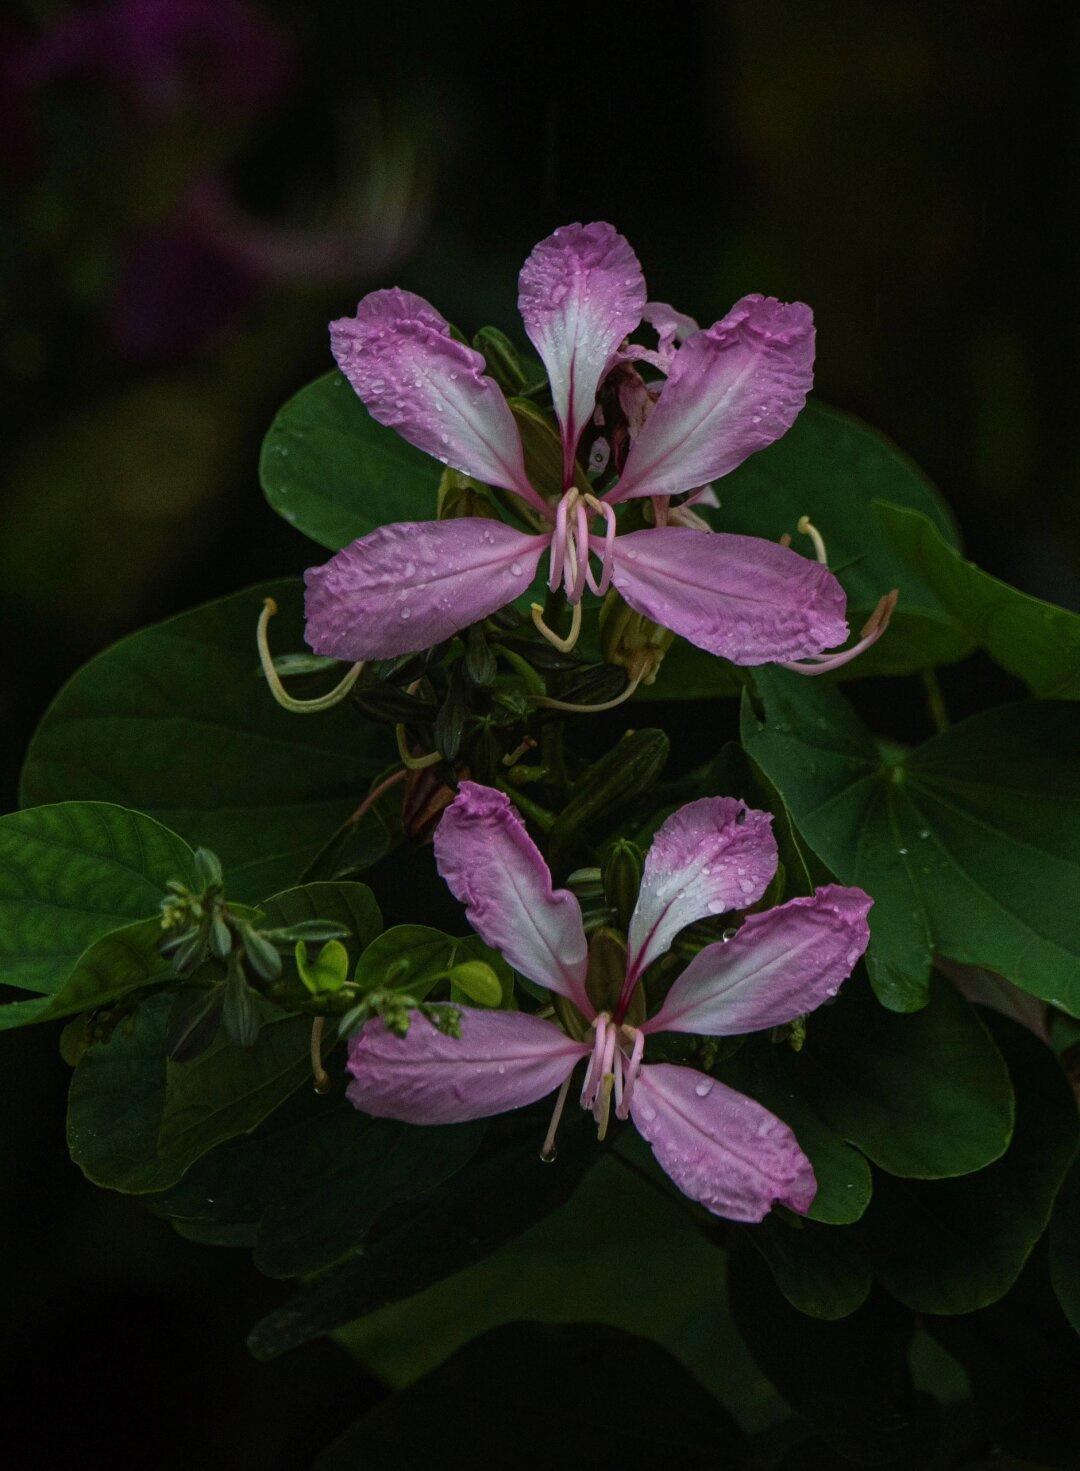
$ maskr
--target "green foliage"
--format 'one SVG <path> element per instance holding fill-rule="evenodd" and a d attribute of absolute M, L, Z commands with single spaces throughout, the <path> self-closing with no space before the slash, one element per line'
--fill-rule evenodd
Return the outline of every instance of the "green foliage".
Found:
<path fill-rule="evenodd" d="M 362 725 L 343 707 L 304 721 L 276 706 L 258 670 L 254 630 L 264 596 L 274 596 L 283 609 L 273 628 L 284 644 L 302 645 L 300 586 L 295 581 L 267 585 L 201 607 L 129 637 L 92 660 L 69 681 L 50 707 L 31 745 L 23 775 L 22 799 L 24 806 L 74 797 L 124 801 L 157 819 L 191 842 L 213 848 L 229 875 L 230 898 L 250 901 L 296 880 L 336 827 L 355 809 L 374 775 L 385 767 L 390 745 L 386 732 Z"/>
<path fill-rule="evenodd" d="M 761 724 L 744 698 L 742 742 L 781 792 L 801 835 L 843 883 L 861 886 L 875 898 L 867 963 L 879 997 L 889 1006 L 905 1011 L 923 1005 L 933 951 L 999 972 L 1021 987 L 1075 1015 L 1080 1014 L 1080 907 L 1074 902 L 1080 881 L 1080 717 L 1072 703 L 1024 702 L 974 716 L 902 756 L 885 756 L 838 689 L 779 670 L 757 671 L 765 722 Z"/>
<path fill-rule="evenodd" d="M 1059 699 L 1080 699 L 1080 615 L 1023 593 L 965 560 L 932 520 L 917 511 L 883 503 L 876 508 L 891 541 L 975 643 L 984 649 L 1000 666 L 1023 681 L 1035 696 Z"/>
<path fill-rule="evenodd" d="M 335 551 L 378 526 L 391 522 L 429 520 L 435 517 L 440 467 L 432 458 L 407 444 L 398 434 L 373 420 L 342 375 L 332 370 L 301 390 L 280 409 L 264 441 L 259 468 L 263 490 L 271 507 L 321 546 Z"/>
<path fill-rule="evenodd" d="M 197 883 L 192 852 L 183 840 L 147 816 L 104 801 L 61 801 L 54 805 L 0 817 L 0 974 L 5 984 L 41 993 L 54 993 L 64 986 L 83 951 L 112 931 L 156 913 L 169 880 L 179 877 Z"/>

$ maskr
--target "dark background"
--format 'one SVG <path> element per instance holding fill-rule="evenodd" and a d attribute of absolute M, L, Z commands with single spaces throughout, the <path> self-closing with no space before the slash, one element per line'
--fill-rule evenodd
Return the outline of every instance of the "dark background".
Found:
<path fill-rule="evenodd" d="M 425 294 L 468 332 L 490 320 L 514 332 L 517 269 L 535 241 L 572 219 L 611 219 L 639 253 L 652 294 L 710 323 L 749 289 L 811 303 L 819 326 L 818 393 L 886 430 L 926 469 L 954 507 L 974 558 L 1027 590 L 1075 606 L 1078 588 L 1076 38 L 1071 18 L 1049 27 L 1021 0 L 866 5 L 865 0 L 736 0 L 650 8 L 584 4 L 364 6 L 341 0 L 224 5 L 217 0 L 120 0 L 84 7 L 27 1 L 0 29 L 0 366 L 6 378 L 0 445 L 0 811 L 15 806 L 19 757 L 47 701 L 77 664 L 116 637 L 168 613 L 315 560 L 308 544 L 263 507 L 255 473 L 260 439 L 278 403 L 330 363 L 325 323 L 374 286 L 400 283 Z M 44 1463 L 70 1452 L 93 1466 L 301 1468 L 376 1393 L 326 1344 L 270 1366 L 247 1360 L 243 1332 L 282 1292 L 256 1275 L 245 1253 L 189 1246 L 133 1204 L 89 1187 L 63 1153 L 65 1071 L 52 1029 L 2 1035 L 5 1123 L 0 1133 L 5 1336 L 0 1378 L 5 1446 Z"/>

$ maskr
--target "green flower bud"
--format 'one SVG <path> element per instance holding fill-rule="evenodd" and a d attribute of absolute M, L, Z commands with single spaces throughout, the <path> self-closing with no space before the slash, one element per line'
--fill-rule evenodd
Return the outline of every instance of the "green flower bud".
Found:
<path fill-rule="evenodd" d="M 606 662 L 624 668 L 631 678 L 637 678 L 642 685 L 651 685 L 675 636 L 671 631 L 658 625 L 632 609 L 624 602 L 616 590 L 612 589 L 606 596 L 599 618 L 601 651 Z"/>
<path fill-rule="evenodd" d="M 608 903 L 614 911 L 618 924 L 623 931 L 628 931 L 633 910 L 636 905 L 642 877 L 644 859 L 640 848 L 629 839 L 619 839 L 610 850 L 602 870 L 604 894 Z"/>

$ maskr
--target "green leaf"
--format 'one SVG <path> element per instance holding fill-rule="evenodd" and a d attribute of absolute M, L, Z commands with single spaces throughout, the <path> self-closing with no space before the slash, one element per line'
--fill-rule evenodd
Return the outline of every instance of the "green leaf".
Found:
<path fill-rule="evenodd" d="M 55 993 L 67 980 L 80 956 L 93 942 L 129 923 L 156 913 L 169 879 L 195 884 L 196 876 L 192 851 L 180 837 L 147 816 L 107 802 L 73 801 L 0 816 L 0 976 L 5 984 L 41 993 Z"/>
<path fill-rule="evenodd" d="M 348 951 L 338 940 L 330 940 L 321 946 L 316 957 L 309 961 L 306 944 L 303 940 L 296 942 L 294 954 L 296 965 L 302 982 L 313 995 L 338 992 L 348 979 L 349 969 Z"/>
<path fill-rule="evenodd" d="M 289 927 L 318 919 L 338 924 L 348 932 L 343 942 L 351 967 L 382 929 L 382 917 L 373 893 L 367 885 L 353 882 L 317 882 L 295 886 L 259 903 L 265 915 L 262 928 L 266 930 Z M 299 984 L 300 976 L 294 955 L 282 955 L 283 982 L 286 988 Z"/>
<path fill-rule="evenodd" d="M 810 543 L 795 530 L 804 513 L 824 536 L 829 559 L 848 595 L 850 626 L 857 631 L 885 592 L 897 587 L 901 597 L 888 633 L 846 671 L 850 677 L 907 672 L 957 660 L 969 652 L 973 642 L 951 608 L 897 549 L 875 511 L 874 500 L 881 498 L 923 513 L 950 544 L 959 541 L 951 515 L 935 489 L 910 460 L 882 435 L 856 419 L 811 400 L 782 439 L 748 459 L 716 486 L 722 509 L 709 515 L 717 529 L 778 540 L 785 532 L 793 536 L 796 549 L 811 553 Z"/>
<path fill-rule="evenodd" d="M 878 1278 L 893 1296 L 919 1313 L 968 1313 L 997 1300 L 1009 1290 L 1048 1223 L 1055 1196 L 1077 1147 L 1076 1102 L 1051 1050 L 1025 1029 L 989 1011 L 985 1018 L 1010 1066 L 1017 1106 L 1015 1131 L 1009 1149 L 998 1161 L 960 1179 L 903 1182 L 883 1176 L 876 1181 L 874 1203 L 860 1226 Z"/>
<path fill-rule="evenodd" d="M 313 717 L 292 715 L 275 704 L 259 671 L 253 634 L 264 596 L 273 596 L 283 609 L 272 627 L 283 643 L 302 644 L 301 591 L 298 581 L 287 580 L 244 592 L 186 613 L 127 638 L 92 660 L 69 681 L 48 710 L 31 744 L 22 780 L 23 806 L 76 796 L 127 803 L 151 814 L 193 844 L 212 848 L 225 866 L 229 899 L 252 901 L 293 881 L 360 801 L 374 774 L 386 767 L 389 749 L 387 733 L 365 724 L 344 706 Z M 110 915 L 111 927 L 134 914 Z"/>
<path fill-rule="evenodd" d="M 871 1197 L 871 1173 L 865 1157 L 825 1123 L 814 1109 L 803 1085 L 796 1056 L 787 1045 L 776 1045 L 764 1039 L 751 1038 L 732 1056 L 712 1070 L 729 1086 L 756 1099 L 790 1126 L 813 1167 L 818 1186 L 809 1214 L 814 1221 L 840 1226 L 860 1219 Z M 824 1013 L 819 1012 L 811 1020 L 808 1046 L 818 1042 L 817 1026 Z"/>
<path fill-rule="evenodd" d="M 976 644 L 983 648 L 1000 666 L 1023 681 L 1035 695 L 1046 698 L 1080 699 L 1080 615 L 1022 592 L 968 562 L 927 517 L 915 511 L 886 503 L 875 507 L 894 545 Z"/>
<path fill-rule="evenodd" d="M 252 1046 L 238 1048 L 221 1033 L 207 1050 L 188 1062 L 167 1064 L 165 1096 L 156 1148 L 161 1160 L 182 1159 L 185 1169 L 219 1143 L 254 1129 L 310 1077 L 311 1018 L 285 1015 L 258 997 L 266 1017 Z"/>
<path fill-rule="evenodd" d="M 366 1245 L 364 1253 L 302 1287 L 287 1304 L 257 1324 L 247 1341 L 256 1358 L 272 1358 L 367 1313 L 410 1296 L 477 1261 L 563 1203 L 575 1189 L 584 1171 L 598 1159 L 594 1129 L 583 1115 L 563 1121 L 557 1161 L 547 1166 L 539 1159 L 538 1142 L 544 1129 L 541 1114 L 519 1113 L 489 1126 L 485 1150 L 440 1190 L 424 1198 L 412 1210 L 397 1214 L 393 1225 Z"/>
<path fill-rule="evenodd" d="M 830 1323 L 802 1314 L 784 1298 L 757 1257 L 745 1243 L 729 1255 L 728 1292 L 735 1323 L 759 1365 L 794 1410 L 813 1423 L 827 1442 L 849 1460 L 862 1464 L 888 1464 L 906 1456 L 910 1465 L 923 1465 L 928 1433 L 933 1427 L 925 1405 L 913 1388 L 906 1355 L 912 1328 L 911 1317 L 882 1293 L 877 1293 L 855 1313 Z"/>
<path fill-rule="evenodd" d="M 91 1182 L 129 1194 L 163 1190 L 181 1176 L 185 1165 L 181 1159 L 158 1160 L 156 1146 L 165 1094 L 166 1036 L 175 998 L 163 993 L 148 998 L 130 1017 L 114 1028 L 107 1039 L 94 1041 L 84 1053 L 73 1074 L 68 1099 L 67 1137 L 71 1157 Z"/>
<path fill-rule="evenodd" d="M 378 1466 L 381 1471 L 412 1471 L 423 1466 L 513 1466 L 521 1471 L 549 1471 L 552 1466 L 619 1466 L 622 1471 L 652 1471 L 659 1466 L 744 1466 L 749 1448 L 732 1417 L 656 1344 L 631 1334 L 589 1323 L 571 1328 L 515 1324 L 484 1335 L 430 1375 L 363 1416 L 319 1458 L 313 1471 L 354 1471 L 357 1466 Z"/>
<path fill-rule="evenodd" d="M 438 462 L 406 442 L 393 430 L 375 422 L 341 373 L 332 370 L 298 392 L 277 414 L 263 443 L 259 469 L 260 481 L 268 502 L 284 519 L 325 548 L 335 551 L 382 524 L 434 519 L 440 470 Z"/>
<path fill-rule="evenodd" d="M 504 993 L 512 982 L 512 971 L 500 955 L 485 945 L 477 936 L 451 937 L 438 930 L 423 925 L 400 925 L 387 930 L 369 945 L 359 961 L 354 976 L 354 983 L 364 992 L 382 988 L 402 990 L 421 1000 L 457 964 L 479 961 L 490 967 L 501 982 Z"/>
<path fill-rule="evenodd" d="M 1075 1468 L 1080 1435 L 1080 1403 L 1075 1390 L 1080 1380 L 1080 1344 L 1059 1309 L 1051 1289 L 1042 1252 L 1035 1251 L 1013 1289 L 996 1303 L 971 1314 L 924 1318 L 927 1329 L 967 1371 L 981 1419 L 990 1440 L 1006 1452 L 1041 1467 Z"/>
<path fill-rule="evenodd" d="M 677 1357 L 699 1382 L 728 1403 L 748 1432 L 755 1432 L 777 1417 L 778 1399 L 761 1378 L 730 1323 L 726 1301 L 725 1252 L 686 1208 L 683 1198 L 665 1181 L 662 1189 L 621 1162 L 624 1152 L 653 1166 L 651 1152 L 631 1129 L 622 1131 L 615 1151 L 602 1156 L 566 1203 L 477 1263 L 412 1296 L 342 1328 L 335 1337 L 368 1371 L 398 1388 L 435 1369 L 469 1340 L 490 1329 L 520 1319 L 550 1323 L 588 1320 L 647 1335 Z M 627 1283 L 627 1290 L 611 1291 L 611 1283 Z"/>
<path fill-rule="evenodd" d="M 746 1230 L 747 1239 L 757 1248 L 768 1265 L 776 1283 L 789 1302 L 801 1312 L 815 1318 L 832 1321 L 848 1316 L 862 1306 L 871 1290 L 872 1276 L 865 1250 L 855 1232 L 822 1225 L 796 1217 L 778 1214 L 774 1211 L 758 1225 Z"/>
<path fill-rule="evenodd" d="M 826 1123 L 890 1174 L 907 1178 L 932 1179 L 962 1175 L 982 1168 L 1005 1153 L 1013 1129 L 1013 1096 L 1007 1067 L 976 1010 L 947 982 L 935 975 L 926 1008 L 903 1016 L 879 1007 L 858 972 L 843 986 L 836 1002 L 815 1012 L 809 1019 L 805 1046 L 789 1063 L 793 1084 Z"/>
<path fill-rule="evenodd" d="M 10 1004 L 0 1009 L 0 1030 L 73 1015 L 115 1002 L 130 992 L 168 977 L 171 973 L 170 961 L 161 955 L 158 945 L 162 935 L 160 919 L 154 918 L 137 922 L 102 937 L 91 944 L 79 959 L 67 981 L 54 995 Z"/>
<path fill-rule="evenodd" d="M 234 1139 L 209 1152 L 169 1191 L 155 1196 L 149 1203 L 185 1236 L 204 1243 L 250 1245 L 261 1270 L 276 1278 L 305 1274 L 329 1267 L 360 1247 L 379 1213 L 432 1189 L 468 1163 L 483 1136 L 480 1122 L 440 1127 L 419 1127 L 363 1115 L 339 1095 L 335 1100 L 304 1091 L 294 1096 L 251 1135 Z"/>
<path fill-rule="evenodd" d="M 1080 1159 L 1076 1159 L 1066 1178 L 1055 1204 L 1049 1232 L 1050 1272 L 1055 1293 L 1062 1308 L 1076 1332 L 1080 1335 Z"/>
<path fill-rule="evenodd" d="M 875 898 L 867 963 L 879 997 L 887 1006 L 906 1011 L 923 1004 L 933 951 L 1000 973 L 1029 992 L 1080 1016 L 1080 794 L 1080 712 L 1073 703 L 1023 702 L 975 715 L 895 760 L 885 759 L 839 689 L 780 670 L 755 671 L 767 722 L 761 727 L 744 699 L 743 742 L 780 791 L 803 838 L 843 883 L 860 886 Z"/>

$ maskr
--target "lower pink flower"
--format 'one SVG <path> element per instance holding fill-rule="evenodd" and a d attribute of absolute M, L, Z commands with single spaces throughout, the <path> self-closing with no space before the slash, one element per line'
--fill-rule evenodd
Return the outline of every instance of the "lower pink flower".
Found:
<path fill-rule="evenodd" d="M 749 915 L 735 934 L 700 951 L 674 983 L 656 1015 L 635 1025 L 628 1020 L 642 974 L 686 925 L 700 918 L 746 907 L 760 899 L 778 866 L 770 816 L 731 798 L 707 798 L 685 805 L 661 826 L 645 861 L 641 892 L 630 923 L 625 980 L 612 1008 L 598 1011 L 587 992 L 588 952 L 580 908 L 572 893 L 553 889 L 550 872 L 505 795 L 467 781 L 445 814 L 435 837 L 436 863 L 479 935 L 523 975 L 575 1004 L 587 1029 L 580 1042 L 546 1018 L 519 1012 L 462 1008 L 460 1038 L 444 1035 L 417 1013 L 403 1038 L 373 1019 L 349 1043 L 350 1101 L 372 1115 L 421 1124 L 449 1123 L 489 1116 L 530 1104 L 558 1089 L 559 1099 L 545 1149 L 549 1149 L 575 1067 L 587 1059 L 580 1104 L 593 1112 L 603 1137 L 610 1113 L 631 1119 L 677 1187 L 717 1215 L 744 1222 L 760 1221 L 776 1201 L 805 1214 L 817 1190 L 812 1168 L 789 1127 L 761 1105 L 692 1067 L 642 1062 L 648 1036 L 665 1031 L 718 1037 L 769 1029 L 811 1011 L 835 994 L 867 947 L 870 898 L 859 889 L 830 885 L 769 911 Z"/>

